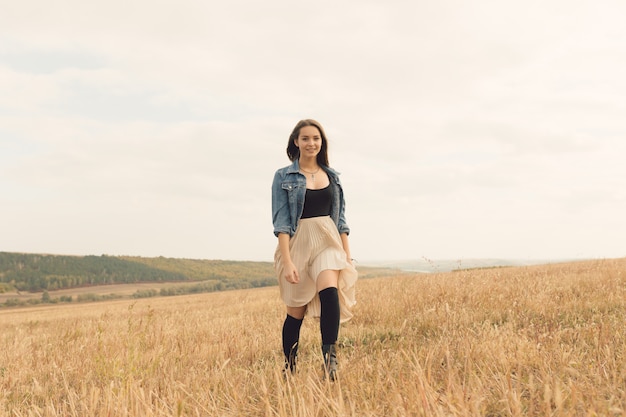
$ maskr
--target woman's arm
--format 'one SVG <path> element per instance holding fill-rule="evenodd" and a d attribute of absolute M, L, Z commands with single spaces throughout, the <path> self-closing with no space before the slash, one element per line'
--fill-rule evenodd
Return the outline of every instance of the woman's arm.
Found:
<path fill-rule="evenodd" d="M 290 235 L 287 233 L 279 233 L 278 236 L 279 245 L 279 249 L 281 256 L 282 262 L 284 269 L 284 277 L 288 282 L 293 283 L 299 283 L 299 275 L 297 269 L 293 263 L 290 254 L 289 244 L 290 240 Z"/>
<path fill-rule="evenodd" d="M 283 176 L 280 169 L 275 173 L 272 185 L 272 218 L 275 236 L 279 236 L 279 234 L 284 233 L 289 234 L 291 230 L 290 223 L 290 215 L 288 201 L 288 196 L 286 190 L 283 189 L 281 185 L 283 181 Z"/>
<path fill-rule="evenodd" d="M 346 254 L 346 258 L 348 262 L 348 263 L 352 264 L 352 261 L 350 249 L 348 234 L 346 233 L 341 233 L 341 239 L 343 247 L 344 250 Z"/>

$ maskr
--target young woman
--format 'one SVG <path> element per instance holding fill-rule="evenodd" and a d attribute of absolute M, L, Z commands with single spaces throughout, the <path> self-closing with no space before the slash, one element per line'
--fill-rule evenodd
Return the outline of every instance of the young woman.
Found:
<path fill-rule="evenodd" d="M 293 163 L 275 172 L 272 188 L 272 208 L 274 233 L 278 238 L 278 246 L 275 253 L 275 268 L 278 278 L 281 296 L 286 305 L 286 318 L 283 325 L 282 337 L 286 371 L 295 372 L 300 329 L 305 315 L 319 317 L 325 373 L 333 381 L 337 376 L 336 344 L 340 322 L 348 321 L 352 316 L 350 309 L 355 303 L 355 285 L 358 275 L 351 259 L 348 235 L 350 231 L 346 223 L 344 195 L 338 172 L 330 168 L 328 161 L 328 142 L 322 126 L 316 120 L 306 119 L 297 123 L 289 138 L 286 154 Z"/>

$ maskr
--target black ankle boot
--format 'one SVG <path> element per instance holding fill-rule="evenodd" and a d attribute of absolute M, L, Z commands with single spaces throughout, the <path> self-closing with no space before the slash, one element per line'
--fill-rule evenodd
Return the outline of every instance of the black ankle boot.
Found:
<path fill-rule="evenodd" d="M 330 344 L 328 345 L 323 345 L 322 349 L 324 361 L 324 371 L 331 381 L 335 381 L 337 377 L 337 364 L 336 351 L 335 344 Z"/>
<path fill-rule="evenodd" d="M 296 342 L 290 350 L 289 355 L 285 357 L 285 373 L 290 372 L 288 373 L 295 374 L 296 371 L 297 359 L 298 343 Z"/>

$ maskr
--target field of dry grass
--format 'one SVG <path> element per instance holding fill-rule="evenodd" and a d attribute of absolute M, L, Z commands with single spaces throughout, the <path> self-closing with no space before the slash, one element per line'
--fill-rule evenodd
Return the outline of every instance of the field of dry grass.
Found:
<path fill-rule="evenodd" d="M 186 296 L 35 307 L 0 311 L 0 414 L 10 416 L 465 416 L 625 416 L 626 410 L 626 258 L 532 267 L 488 269 L 360 280 L 355 318 L 340 329 L 340 380 L 332 384 L 322 379 L 318 323 L 307 319 L 302 331 L 299 371 L 294 377 L 284 380 L 281 372 L 280 331 L 284 314 L 276 287 Z"/>

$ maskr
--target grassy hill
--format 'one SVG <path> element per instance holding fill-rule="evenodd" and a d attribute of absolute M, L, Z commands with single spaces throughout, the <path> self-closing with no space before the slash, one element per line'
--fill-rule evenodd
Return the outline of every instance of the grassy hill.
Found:
<path fill-rule="evenodd" d="M 20 291 L 31 291 L 54 290 L 90 285 L 148 282 L 199 281 L 212 279 L 224 281 L 243 280 L 250 282 L 256 280 L 264 281 L 273 277 L 272 264 L 265 262 L 237 262 L 217 260 L 199 260 L 162 258 L 120 257 L 103 255 L 99 256 L 70 256 L 14 253 L 0 252 L 0 282 L 11 286 Z"/>
<path fill-rule="evenodd" d="M 160 257 L 152 258 L 125 256 L 75 256 L 31 254 L 0 252 L 0 306 L 12 307 L 44 303 L 99 301 L 113 298 L 167 296 L 269 286 L 277 285 L 272 262 L 182 259 Z M 360 267 L 361 278 L 399 273 L 391 268 Z"/>
<path fill-rule="evenodd" d="M 145 300 L 119 300 L 88 304 L 69 304 L 0 310 L 0 415 L 83 416 L 303 416 L 624 416 L 626 404 L 626 258 L 546 265 L 469 270 L 430 274 L 409 274 L 358 281 L 354 319 L 341 327 L 338 350 L 339 380 L 332 384 L 322 378 L 319 327 L 317 320 L 304 319 L 297 375 L 286 379 L 281 375 L 282 357 L 279 337 L 285 312 L 276 288 L 260 288 Z"/>

